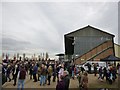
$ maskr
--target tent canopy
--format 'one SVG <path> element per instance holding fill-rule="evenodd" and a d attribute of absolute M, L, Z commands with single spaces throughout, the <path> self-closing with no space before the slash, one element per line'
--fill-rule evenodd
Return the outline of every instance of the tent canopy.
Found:
<path fill-rule="evenodd" d="M 109 55 L 109 56 L 100 60 L 101 61 L 120 61 L 120 58 L 117 57 L 113 55 Z"/>
<path fill-rule="evenodd" d="M 57 54 L 54 56 L 64 56 L 64 54 L 60 53 L 62 54 Z"/>

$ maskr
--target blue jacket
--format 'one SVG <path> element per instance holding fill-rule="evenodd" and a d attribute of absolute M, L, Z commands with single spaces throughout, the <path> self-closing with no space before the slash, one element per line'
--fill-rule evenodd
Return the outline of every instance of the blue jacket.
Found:
<path fill-rule="evenodd" d="M 38 70 L 38 67 L 35 65 L 33 68 L 33 74 L 36 74 Z"/>

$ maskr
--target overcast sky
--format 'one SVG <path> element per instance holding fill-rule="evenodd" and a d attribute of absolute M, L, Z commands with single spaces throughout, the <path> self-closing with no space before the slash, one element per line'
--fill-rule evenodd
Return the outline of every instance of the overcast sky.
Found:
<path fill-rule="evenodd" d="M 2 46 L 3 52 L 17 53 L 18 52 L 23 53 L 23 52 L 31 54 L 35 53 L 48 52 L 52 58 L 56 53 L 64 53 L 64 34 L 65 34 L 83 27 L 90 25 L 110 33 L 115 35 L 115 43 L 118 43 L 118 3 L 108 2 L 80 2 L 3 2 L 2 5 Z"/>

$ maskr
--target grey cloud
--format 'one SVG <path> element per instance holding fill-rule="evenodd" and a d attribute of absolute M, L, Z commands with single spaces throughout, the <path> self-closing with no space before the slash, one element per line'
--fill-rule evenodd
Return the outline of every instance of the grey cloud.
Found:
<path fill-rule="evenodd" d="M 89 24 L 99 28 L 108 32 L 112 33 L 116 35 L 115 40 L 116 43 L 117 41 L 118 24 L 117 19 L 118 21 L 117 6 L 117 2 L 110 2 L 106 3 L 100 2 L 102 3 L 94 2 L 90 3 L 92 2 L 84 3 L 70 3 L 66 2 L 68 3 L 45 3 L 40 5 L 40 9 L 41 7 L 46 16 L 50 18 L 51 22 L 52 20 L 58 30 L 59 33 L 61 37 L 62 37 L 64 33 L 72 31 Z"/>
<path fill-rule="evenodd" d="M 2 49 L 5 50 L 13 50 L 11 51 L 20 50 L 24 50 L 26 46 L 28 46 L 32 43 L 24 41 L 18 41 L 14 39 L 10 38 L 2 38 Z"/>
<path fill-rule="evenodd" d="M 102 29 L 110 33 L 115 35 L 115 43 L 118 43 L 118 13 L 117 8 L 118 10 L 118 5 L 119 4 L 115 3 L 111 2 L 113 3 L 107 3 L 107 5 L 104 5 L 104 9 L 99 12 L 103 12 L 101 13 L 101 17 L 98 16 L 97 21 L 98 22 L 94 22 L 94 25 L 100 28 L 101 29 Z"/>
<path fill-rule="evenodd" d="M 39 53 L 45 51 L 49 52 L 54 53 L 64 52 L 64 39 L 63 35 L 67 33 L 75 30 L 89 24 L 99 28 L 103 30 L 107 30 L 117 35 L 117 33 L 113 31 L 118 29 L 117 28 L 117 18 L 116 16 L 117 12 L 116 7 L 117 9 L 116 3 L 83 3 L 79 2 L 75 3 L 68 3 L 70 2 L 65 3 L 61 2 L 62 3 L 51 3 L 47 2 L 45 3 L 41 2 L 33 3 L 26 3 L 22 2 L 24 3 L 4 3 L 3 6 L 3 32 L 6 36 L 3 37 L 3 49 L 5 50 L 9 49 L 10 50 L 17 50 L 23 52 L 27 51 L 32 53 L 39 52 Z"/>

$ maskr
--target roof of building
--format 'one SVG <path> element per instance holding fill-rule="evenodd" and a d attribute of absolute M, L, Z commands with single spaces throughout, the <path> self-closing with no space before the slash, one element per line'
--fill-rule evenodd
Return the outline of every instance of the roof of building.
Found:
<path fill-rule="evenodd" d="M 69 33 L 65 34 L 65 36 L 73 34 L 79 31 L 84 30 L 87 28 L 91 28 L 95 30 L 97 30 L 101 32 L 109 35 L 113 37 L 115 37 L 115 35 L 109 33 L 102 30 L 89 25 L 87 26 L 86 26 L 77 30 L 73 31 Z"/>
<path fill-rule="evenodd" d="M 76 37 L 79 36 L 77 37 L 82 36 L 101 36 L 105 35 L 106 36 L 111 36 L 109 37 L 113 38 L 116 36 L 114 35 L 109 33 L 96 28 L 89 25 L 87 26 L 82 28 L 69 33 L 64 35 L 64 40 L 65 38 L 64 42 L 65 40 L 65 54 L 69 55 L 73 55 L 74 53 L 74 37 Z M 96 32 L 99 32 L 97 35 Z M 90 34 L 89 32 L 90 29 Z"/>
<path fill-rule="evenodd" d="M 115 43 L 113 44 L 116 45 L 119 47 L 120 47 L 120 45 Z"/>
<path fill-rule="evenodd" d="M 64 54 L 60 53 L 61 54 L 57 54 L 54 56 L 64 56 Z"/>

